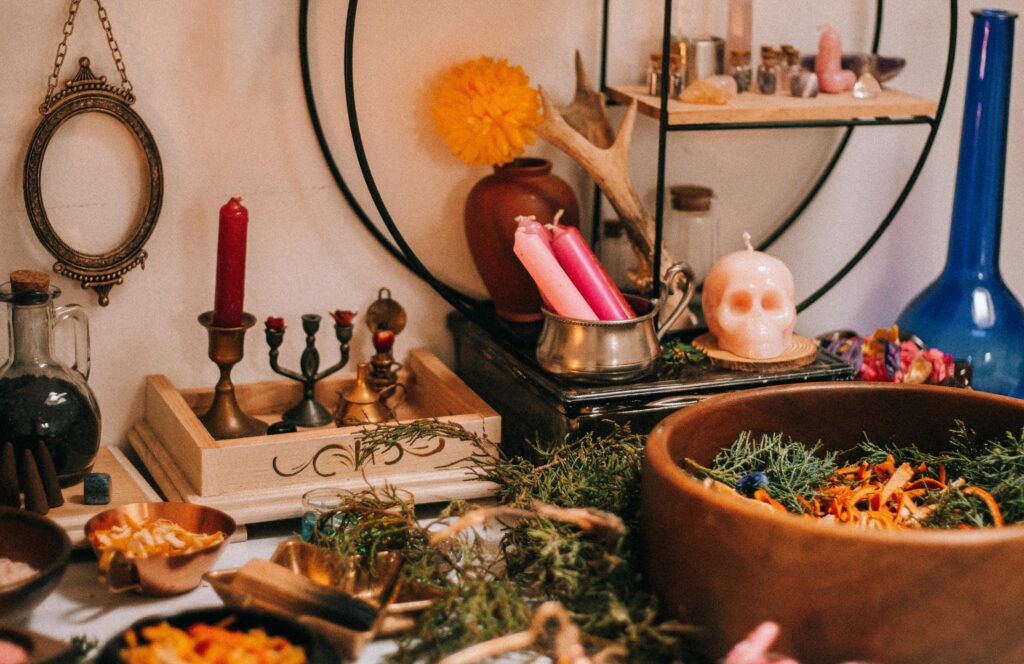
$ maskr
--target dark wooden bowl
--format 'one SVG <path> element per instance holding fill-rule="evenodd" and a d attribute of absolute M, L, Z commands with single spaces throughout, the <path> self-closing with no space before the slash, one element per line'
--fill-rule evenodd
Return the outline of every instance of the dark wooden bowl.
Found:
<path fill-rule="evenodd" d="M 68 535 L 58 524 L 48 518 L 19 509 L 3 507 L 0 511 L 0 557 L 27 563 L 37 570 L 36 574 L 20 583 L 9 586 L 0 586 L 0 620 L 18 621 L 23 618 L 52 592 L 60 580 L 67 565 L 72 547 Z"/>
<path fill-rule="evenodd" d="M 687 456 L 705 465 L 743 431 L 762 433 L 781 431 L 807 444 L 820 440 L 828 450 L 850 450 L 866 433 L 876 442 L 914 442 L 924 449 L 940 450 L 948 445 L 948 431 L 959 418 L 986 440 L 1024 427 L 1024 400 L 948 388 L 857 383 L 827 383 L 764 388 L 715 397 L 671 415 L 653 430 L 646 448 L 643 477 L 643 524 L 648 574 L 670 615 L 703 628 L 709 654 L 720 656 L 764 619 L 778 622 L 783 629 L 776 650 L 795 656 L 806 664 L 853 660 L 876 662 L 1024 662 L 1024 629 L 1019 625 L 1024 598 L 1024 526 L 970 530 L 867 531 L 825 524 L 797 516 L 773 513 L 733 497 L 708 491 L 679 465 Z"/>
<path fill-rule="evenodd" d="M 172 626 L 184 629 L 199 623 L 213 625 L 220 624 L 229 629 L 244 631 L 260 629 L 270 636 L 279 636 L 304 649 L 308 664 L 337 664 L 340 660 L 338 653 L 325 639 L 308 627 L 287 616 L 250 609 L 226 607 L 207 607 L 182 612 L 177 614 L 153 616 L 136 621 L 129 629 L 134 630 L 139 637 L 142 628 L 166 621 Z M 119 664 L 123 661 L 119 653 L 126 645 L 126 630 L 108 640 L 96 656 L 95 664 Z"/>

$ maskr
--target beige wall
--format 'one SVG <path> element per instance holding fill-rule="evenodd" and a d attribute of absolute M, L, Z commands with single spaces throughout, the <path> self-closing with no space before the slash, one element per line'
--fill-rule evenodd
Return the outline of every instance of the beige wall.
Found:
<path fill-rule="evenodd" d="M 297 1 L 106 1 L 139 100 L 135 107 L 148 124 L 162 152 L 166 191 L 160 222 L 148 245 L 147 269 L 130 273 L 104 309 L 72 282 L 54 277 L 66 290 L 62 302 L 82 302 L 92 316 L 94 386 L 103 412 L 106 443 L 121 443 L 125 429 L 140 412 L 143 375 L 163 372 L 180 386 L 210 385 L 215 377 L 195 315 L 212 306 L 217 210 L 231 195 L 243 195 L 251 215 L 246 308 L 257 316 L 283 315 L 293 323 L 283 354 L 294 365 L 301 341 L 296 332 L 299 314 L 342 307 L 365 310 L 380 286 L 388 286 L 409 311 L 411 327 L 399 338 L 398 351 L 425 344 L 450 362 L 451 343 L 443 322 L 448 306 L 389 257 L 360 226 L 332 182 L 315 142 L 302 97 L 297 48 Z M 454 62 L 486 53 L 524 65 L 531 78 L 565 101 L 571 93 L 571 52 L 577 47 L 596 71 L 600 4 L 594 0 L 492 2 L 481 0 L 379 0 L 361 3 L 355 61 L 358 99 L 369 160 L 392 213 L 426 263 L 462 289 L 482 293 L 463 238 L 460 213 L 466 192 L 487 169 L 471 169 L 449 155 L 428 120 L 429 89 L 436 76 Z M 926 169 L 891 231 L 848 279 L 802 317 L 798 329 L 807 334 L 845 325 L 867 330 L 891 322 L 908 299 L 939 271 L 944 255 L 958 142 L 970 22 L 965 1 L 960 15 L 960 50 L 946 119 Z M 676 135 L 669 149 L 669 182 L 698 182 L 715 187 L 725 249 L 737 247 L 742 229 L 764 232 L 796 202 L 838 135 L 832 130 Z M 832 181 L 776 252 L 793 267 L 800 293 L 811 293 L 869 235 L 898 192 L 924 139 L 925 129 L 859 129 Z M 22 197 L 22 165 L 67 7 L 59 0 L 2 0 L 0 4 L 0 59 L 6 72 L 0 104 L 0 271 L 53 264 L 29 228 Z M 48 205 L 62 227 L 88 247 L 103 248 L 118 239 L 134 209 L 129 194 L 138 187 L 138 164 L 128 159 L 130 141 L 97 118 L 77 122 L 58 135 L 44 173 Z M 890 5 L 881 49 L 910 59 L 899 87 L 936 96 L 944 65 L 946 3 L 939 0 L 907 0 Z M 867 47 L 874 2 L 757 1 L 754 43 L 791 41 L 805 50 L 813 50 L 817 23 L 836 22 L 853 50 Z M 329 135 L 346 175 L 369 207 L 355 164 L 343 108 L 341 52 L 345 1 L 312 0 L 316 85 Z M 659 1 L 614 1 L 609 81 L 638 80 L 660 30 Z M 1024 266 L 1016 259 L 1024 232 L 1024 157 L 1018 148 L 1024 128 L 1022 47 L 1017 50 L 1002 265 L 1011 286 L 1024 293 Z M 63 75 L 72 75 L 78 55 L 88 54 L 99 74 L 114 75 L 92 4 L 84 0 Z M 634 141 L 633 175 L 652 208 L 656 141 L 653 122 L 643 120 Z M 235 374 L 241 380 L 269 379 L 262 333 L 247 338 L 247 358 Z M 546 145 L 536 145 L 529 152 L 556 160 L 556 170 L 589 199 L 585 176 Z M 354 361 L 370 354 L 369 336 L 358 317 Z M 724 26 L 724 1 L 689 5 L 714 10 L 711 25 Z M 1022 0 L 1005 0 L 1003 6 L 1022 11 Z M 323 331 L 325 362 L 334 358 Z"/>

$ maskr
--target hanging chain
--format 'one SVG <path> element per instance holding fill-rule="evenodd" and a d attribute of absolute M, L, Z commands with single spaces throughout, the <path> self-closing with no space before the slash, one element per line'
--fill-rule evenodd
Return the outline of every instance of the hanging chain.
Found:
<path fill-rule="evenodd" d="M 63 27 L 63 37 L 58 48 L 53 70 L 48 81 L 46 97 L 47 101 L 52 98 L 59 82 L 59 74 L 67 52 L 68 41 L 73 32 L 75 20 L 81 0 L 71 0 L 68 17 Z M 100 22 L 104 30 L 113 59 L 120 76 L 123 89 L 130 94 L 133 87 L 127 76 L 122 54 L 113 33 L 108 15 L 100 0 L 95 0 Z"/>

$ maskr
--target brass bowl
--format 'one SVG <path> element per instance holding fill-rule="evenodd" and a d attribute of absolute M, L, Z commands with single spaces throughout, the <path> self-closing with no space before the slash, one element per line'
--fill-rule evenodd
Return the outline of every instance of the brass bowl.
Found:
<path fill-rule="evenodd" d="M 0 620 L 18 621 L 22 619 L 52 592 L 62 577 L 67 566 L 72 547 L 68 535 L 57 523 L 46 517 L 15 508 L 1 507 L 0 512 L 0 557 L 29 564 L 37 571 L 33 576 L 15 584 L 0 586 Z"/>
<path fill-rule="evenodd" d="M 398 612 L 392 602 L 398 594 L 401 584 L 402 559 L 394 552 L 378 553 L 378 563 L 372 575 L 360 563 L 359 557 L 341 558 L 323 548 L 292 538 L 279 544 L 270 561 L 318 584 L 364 601 L 379 609 L 378 616 L 369 630 L 357 630 L 310 615 L 292 605 L 279 603 L 281 598 L 265 598 L 238 589 L 233 583 L 238 570 L 233 569 L 208 572 L 204 577 L 224 603 L 231 606 L 255 608 L 292 616 L 299 622 L 320 632 L 347 658 L 356 658 L 364 646 L 380 633 L 394 633 L 392 614 Z"/>
<path fill-rule="evenodd" d="M 85 525 L 85 535 L 100 561 L 98 567 L 100 580 L 113 592 L 135 590 L 149 596 L 165 596 L 181 594 L 197 587 L 205 573 L 211 569 L 234 533 L 236 525 L 231 516 L 213 508 L 189 503 L 151 502 L 124 505 L 107 510 L 92 517 Z M 116 551 L 101 551 L 94 533 L 120 525 L 127 525 L 126 515 L 138 523 L 161 518 L 171 520 L 190 532 L 205 534 L 224 532 L 224 540 L 220 543 L 192 553 L 176 555 L 158 555 L 145 558 L 128 558 Z"/>
<path fill-rule="evenodd" d="M 759 435 L 779 431 L 808 444 L 820 440 L 826 450 L 850 450 L 867 434 L 875 442 L 913 442 L 928 452 L 946 448 L 955 419 L 976 430 L 980 441 L 999 437 L 1024 426 L 1024 400 L 943 387 L 856 383 L 823 383 L 757 389 L 714 397 L 669 416 L 654 429 L 646 446 L 642 486 L 643 532 L 649 578 L 669 615 L 702 629 L 709 655 L 718 658 L 764 619 L 781 624 L 781 637 L 775 649 L 808 664 L 851 660 L 877 662 L 1024 662 L 1024 634 L 1015 618 L 1024 602 L 1024 525 L 966 531 L 929 529 L 910 531 L 862 530 L 769 511 L 735 497 L 709 491 L 679 465 L 688 457 L 705 466 L 722 447 L 730 445 L 743 430 Z"/>

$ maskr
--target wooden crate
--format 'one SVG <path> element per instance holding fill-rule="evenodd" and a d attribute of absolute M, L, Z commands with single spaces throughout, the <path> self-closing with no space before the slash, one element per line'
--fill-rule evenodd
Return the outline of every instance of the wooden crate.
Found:
<path fill-rule="evenodd" d="M 129 441 L 169 500 L 180 500 L 212 506 L 230 513 L 239 524 L 295 517 L 301 513 L 301 495 L 309 489 L 327 486 L 354 489 L 385 482 L 413 493 L 418 504 L 490 495 L 493 485 L 472 478 L 463 460 L 474 451 L 470 443 L 443 439 L 427 439 L 384 452 L 358 469 L 355 463 L 357 427 L 304 429 L 294 433 L 215 441 L 197 418 L 212 402 L 213 388 L 177 390 L 165 376 L 155 375 L 146 378 L 145 414 L 129 434 Z M 400 380 L 408 386 L 408 396 L 395 412 L 399 422 L 434 417 L 459 424 L 472 432 L 485 435 L 494 445 L 500 441 L 500 417 L 429 351 L 415 350 L 409 356 Z M 296 381 L 280 380 L 236 386 L 239 404 L 251 415 L 272 423 L 301 396 L 301 387 Z M 337 406 L 340 391 L 354 380 L 354 373 L 318 383 L 317 397 L 329 408 Z"/>

